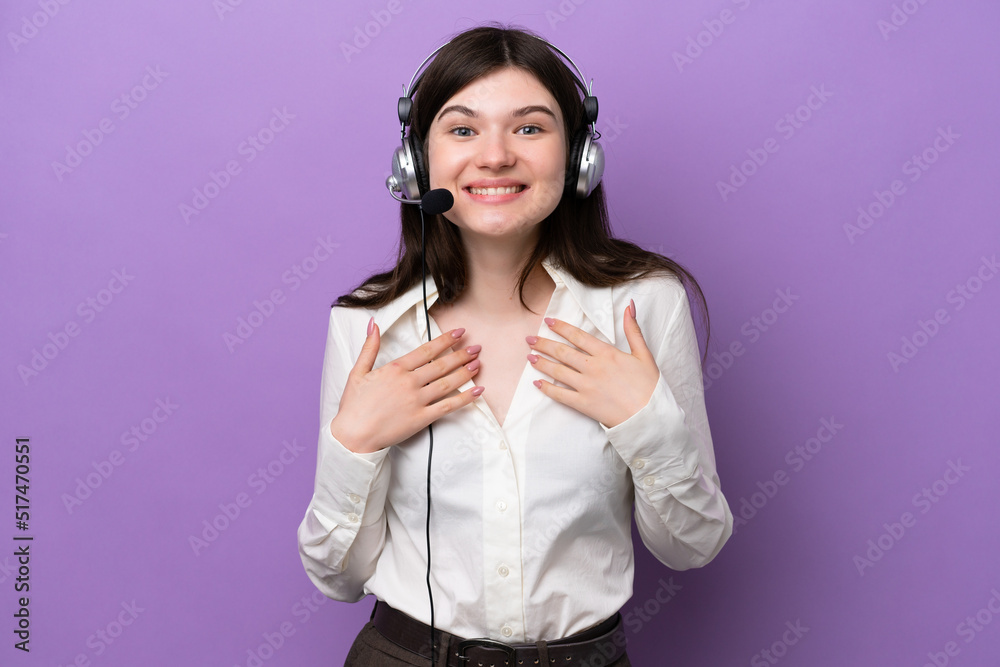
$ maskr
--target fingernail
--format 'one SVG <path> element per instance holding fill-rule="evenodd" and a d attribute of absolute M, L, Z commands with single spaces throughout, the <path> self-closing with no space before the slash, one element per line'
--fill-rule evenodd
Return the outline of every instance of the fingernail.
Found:
<path fill-rule="evenodd" d="M 465 330 L 464 328 L 459 328 L 457 329 L 456 329 L 451 332 L 451 336 L 456 339 L 461 337 L 464 334 Z"/>
<path fill-rule="evenodd" d="M 532 383 L 538 388 L 542 387 L 541 386 L 541 380 L 536 380 Z"/>
<path fill-rule="evenodd" d="M 485 387 L 481 386 L 477 386 L 471 392 L 473 396 L 477 396 L 477 397 L 482 394 L 485 389 Z"/>
<path fill-rule="evenodd" d="M 636 313 L 635 309 L 634 300 L 630 299 L 630 305 L 629 307 L 631 316 L 634 320 L 636 317 Z"/>
<path fill-rule="evenodd" d="M 482 346 L 477 344 L 466 348 L 466 352 L 471 355 L 476 354 L 480 352 L 482 348 Z"/>
<path fill-rule="evenodd" d="M 555 323 L 555 319 L 551 318 L 544 318 L 545 323 L 550 326 L 551 326 Z"/>
<path fill-rule="evenodd" d="M 469 371 L 473 371 L 477 369 L 478 368 L 480 364 L 480 360 L 476 359 L 469 363 L 465 366 Z"/>
<path fill-rule="evenodd" d="M 527 354 L 527 359 L 533 364 L 537 362 L 539 358 L 537 355 L 531 354 Z"/>
<path fill-rule="evenodd" d="M 374 317 L 372 316 L 368 324 L 367 329 L 367 335 L 369 336 L 373 333 L 374 327 Z"/>
<path fill-rule="evenodd" d="M 533 346 L 534 345 L 538 342 L 538 337 L 536 336 L 530 335 L 525 337 L 525 339 L 528 344 Z"/>

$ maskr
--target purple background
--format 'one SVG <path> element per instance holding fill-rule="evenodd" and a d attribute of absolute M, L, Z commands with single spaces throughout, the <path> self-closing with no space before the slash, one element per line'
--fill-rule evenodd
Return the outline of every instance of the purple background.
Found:
<path fill-rule="evenodd" d="M 595 86 L 608 161 L 605 179 L 615 233 L 688 265 L 707 293 L 712 319 L 707 401 L 723 489 L 743 524 L 715 561 L 702 570 L 674 573 L 654 560 L 636 538 L 637 571 L 629 627 L 630 654 L 635 665 L 925 665 L 987 665 L 1000 650 L 1000 575 L 996 510 L 999 283 L 988 261 L 998 250 L 998 6 L 993 2 L 706 0 L 682 3 L 515 1 L 475 8 L 464 2 L 241 2 L 101 3 L 15 0 L 2 5 L 0 222 L 2 422 L 3 541 L 12 539 L 14 438 L 31 438 L 31 654 L 13 650 L 13 546 L 0 548 L 1 663 L 50 665 L 173 665 L 269 665 L 340 665 L 373 603 L 327 603 L 303 574 L 294 534 L 313 489 L 320 370 L 330 301 L 393 259 L 399 209 L 383 188 L 398 135 L 394 101 L 420 61 L 453 33 L 491 19 L 539 31 L 574 58 Z M 225 338 L 276 290 L 282 300 L 244 342 L 227 344 Z M 189 221 L 180 211 L 233 160 L 238 170 Z M 768 159 L 724 198 L 717 186 L 754 155 Z M 114 471 L 82 502 L 66 507 L 81 480 L 108 464 Z M 852 232 L 860 208 L 889 198 L 894 180 L 899 193 L 876 220 Z M 214 520 L 226 528 L 196 553 L 188 539 Z M 242 493 L 250 502 L 229 525 L 218 515 Z M 149 435 L 133 449 L 121 435 L 144 422 Z M 663 606 L 655 593 L 670 577 L 681 589 Z M 36 353 L 52 357 L 39 372 L 22 377 Z M 915 173 L 907 162 L 926 151 L 930 166 Z M 160 424 L 157 399 L 178 406 Z M 793 305 L 772 312 L 780 289 Z M 242 143 L 260 133 L 262 151 Z M 778 122 L 798 112 L 797 128 Z M 122 633 L 107 645 L 97 633 Z M 830 439 L 824 418 L 840 425 Z M 128 285 L 110 281 L 124 268 Z M 812 445 L 808 462 L 794 450 Z"/>

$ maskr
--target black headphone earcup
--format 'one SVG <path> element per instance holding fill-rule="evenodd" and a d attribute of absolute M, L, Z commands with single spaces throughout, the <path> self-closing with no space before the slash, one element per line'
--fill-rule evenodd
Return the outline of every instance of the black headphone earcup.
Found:
<path fill-rule="evenodd" d="M 421 197 L 430 190 L 429 181 L 429 174 L 425 167 L 426 163 L 424 157 L 422 143 L 418 138 L 408 136 L 406 139 L 410 146 L 411 154 L 413 157 L 413 167 L 419 188 L 419 193 L 416 198 Z"/>

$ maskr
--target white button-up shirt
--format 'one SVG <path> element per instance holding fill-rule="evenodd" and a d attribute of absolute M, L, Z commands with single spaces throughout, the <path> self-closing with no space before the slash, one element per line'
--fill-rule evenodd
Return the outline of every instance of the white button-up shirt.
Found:
<path fill-rule="evenodd" d="M 557 639 L 587 629 L 617 612 L 633 594 L 632 507 L 643 543 L 664 564 L 676 570 L 702 566 L 714 558 L 732 533 L 733 516 L 720 488 L 705 405 L 698 345 L 685 289 L 675 278 L 650 277 L 613 287 L 589 287 L 546 259 L 542 264 L 556 284 L 545 316 L 563 320 L 629 353 L 621 314 L 633 297 L 642 334 L 660 369 L 660 378 L 646 406 L 612 429 L 548 397 L 531 383 L 537 379 L 553 380 L 526 361 L 502 428 L 482 397 L 434 422 L 431 485 L 431 571 L 436 627 L 463 638 L 486 637 L 512 644 Z M 370 454 L 352 453 L 333 437 L 330 428 L 351 368 L 358 359 L 371 314 L 380 328 L 381 343 L 375 369 L 427 342 L 422 286 L 418 283 L 403 296 L 379 310 L 332 307 L 322 373 L 317 470 L 314 493 L 298 530 L 299 549 L 308 577 L 329 598 L 352 602 L 370 594 L 426 624 L 431 620 L 426 584 L 427 428 L 401 443 Z M 427 277 L 427 307 L 439 296 L 433 278 Z M 537 335 L 569 344 L 543 323 Z M 442 334 L 431 317 L 431 338 Z M 474 377 L 459 390 L 474 387 Z"/>

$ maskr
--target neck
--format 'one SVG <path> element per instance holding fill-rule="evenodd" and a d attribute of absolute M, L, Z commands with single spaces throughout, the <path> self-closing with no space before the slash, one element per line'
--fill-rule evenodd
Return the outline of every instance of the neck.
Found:
<path fill-rule="evenodd" d="M 524 316 L 529 313 L 521 303 L 517 288 L 521 266 L 534 249 L 537 238 L 531 238 L 519 243 L 512 239 L 501 241 L 492 238 L 489 243 L 478 243 L 470 239 L 464 239 L 467 264 L 467 285 L 456 304 L 481 314 L 488 319 L 501 322 Z M 556 285 L 545 269 L 539 262 L 532 268 L 524 287 L 524 300 L 528 307 L 537 313 L 543 311 Z"/>

